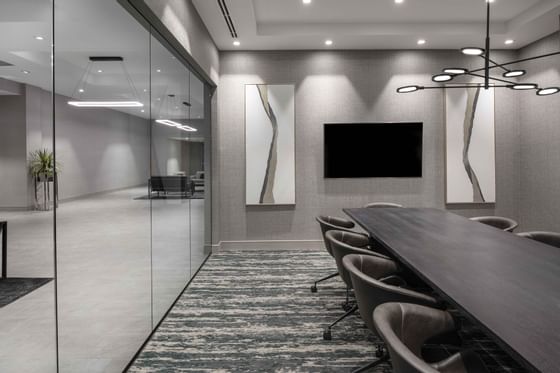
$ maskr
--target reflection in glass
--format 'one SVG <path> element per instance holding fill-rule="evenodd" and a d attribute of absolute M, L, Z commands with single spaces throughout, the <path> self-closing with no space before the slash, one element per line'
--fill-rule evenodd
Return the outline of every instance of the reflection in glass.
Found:
<path fill-rule="evenodd" d="M 3 264 L 6 268 L 0 279 L 0 372 L 56 372 L 54 272 L 54 220 L 53 207 L 55 203 L 52 106 L 51 56 L 52 34 L 52 3 L 48 0 L 27 1 L 15 0 L 0 1 L 0 234 L 2 238 L 0 245 L 7 255 Z"/>

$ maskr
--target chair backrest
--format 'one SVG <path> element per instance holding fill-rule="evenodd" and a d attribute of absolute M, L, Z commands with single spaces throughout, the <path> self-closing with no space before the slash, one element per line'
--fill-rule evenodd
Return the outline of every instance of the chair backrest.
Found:
<path fill-rule="evenodd" d="M 352 221 L 342 218 L 322 215 L 315 217 L 320 226 L 326 250 L 327 250 L 332 257 L 332 251 L 330 247 L 329 243 L 326 239 L 325 234 L 330 230 L 340 230 L 349 231 L 356 226 Z"/>
<path fill-rule="evenodd" d="M 350 276 L 361 317 L 371 331 L 375 332 L 372 315 L 375 308 L 381 304 L 389 302 L 400 302 L 413 303 L 436 307 L 438 304 L 437 300 L 427 295 L 388 283 L 392 276 L 399 272 L 399 266 L 392 260 L 375 256 L 350 254 L 343 258 L 343 265 Z"/>
<path fill-rule="evenodd" d="M 529 238 L 555 247 L 560 248 L 560 233 L 551 232 L 537 231 L 528 232 L 518 233 L 519 236 Z"/>
<path fill-rule="evenodd" d="M 399 204 L 386 202 L 372 202 L 374 203 L 369 203 L 364 206 L 364 208 L 402 208 L 403 206 Z"/>
<path fill-rule="evenodd" d="M 352 289 L 352 284 L 350 276 L 348 272 L 343 265 L 343 259 L 346 255 L 353 254 L 358 254 L 376 256 L 383 258 L 388 258 L 384 256 L 366 249 L 369 243 L 368 237 L 363 235 L 351 232 L 336 230 L 330 230 L 325 234 L 326 239 L 329 243 L 334 258 L 337 266 L 338 272 L 348 287 Z"/>
<path fill-rule="evenodd" d="M 504 217 L 494 216 L 483 216 L 479 217 L 475 217 L 470 219 L 471 220 L 479 222 L 508 232 L 512 232 L 518 227 L 518 223 L 515 220 Z"/>
<path fill-rule="evenodd" d="M 376 330 L 384 341 L 389 352 L 394 373 L 438 373 L 437 369 L 424 361 L 421 357 L 421 347 L 430 338 L 453 330 L 455 326 L 451 315 L 447 312 L 419 305 L 403 303 L 385 303 L 374 310 L 373 317 Z"/>

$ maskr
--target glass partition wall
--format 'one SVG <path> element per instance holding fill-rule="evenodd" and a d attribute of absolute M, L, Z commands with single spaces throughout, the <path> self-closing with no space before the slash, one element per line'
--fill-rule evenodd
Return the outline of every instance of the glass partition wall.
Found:
<path fill-rule="evenodd" d="M 7 238 L 6 253 L 7 278 L 0 279 L 0 372 L 121 372 L 208 256 L 211 241 L 210 170 L 211 139 L 210 126 L 210 88 L 191 71 L 181 58 L 163 45 L 151 30 L 141 25 L 114 0 L 9 0 L 0 3 L 0 198 L 0 235 Z"/>

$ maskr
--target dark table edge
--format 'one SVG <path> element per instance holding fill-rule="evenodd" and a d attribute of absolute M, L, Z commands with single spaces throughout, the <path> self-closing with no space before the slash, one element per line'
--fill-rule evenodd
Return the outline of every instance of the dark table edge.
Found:
<path fill-rule="evenodd" d="M 343 212 L 353 219 L 359 225 L 377 242 L 381 244 L 384 248 L 416 275 L 426 283 L 448 302 L 458 309 L 472 322 L 482 327 L 485 332 L 502 348 L 524 368 L 531 372 L 542 372 L 536 368 L 521 355 L 490 330 L 486 325 L 477 319 L 459 304 L 456 302 L 425 276 L 409 263 L 398 253 L 360 222 L 360 220 L 353 214 L 352 210 L 362 210 L 359 208 L 342 208 Z"/>

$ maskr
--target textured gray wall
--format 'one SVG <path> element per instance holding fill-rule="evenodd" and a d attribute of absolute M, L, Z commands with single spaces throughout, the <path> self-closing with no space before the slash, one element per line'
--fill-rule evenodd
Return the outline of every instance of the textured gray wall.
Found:
<path fill-rule="evenodd" d="M 448 66 L 469 66 L 480 61 L 472 58 L 465 59 L 456 51 L 285 51 L 279 52 L 222 52 L 220 56 L 220 83 L 218 88 L 217 113 L 218 117 L 214 137 L 215 161 L 214 168 L 218 173 L 218 189 L 219 221 L 214 227 L 219 229 L 219 234 L 214 234 L 214 241 L 277 240 L 309 240 L 321 238 L 314 217 L 319 214 L 342 215 L 341 208 L 361 206 L 370 201 L 393 201 L 409 206 L 444 208 L 444 91 L 435 90 L 400 96 L 395 91 L 398 86 L 413 83 L 431 84 L 430 76 Z M 296 207 L 246 207 L 244 203 L 244 85 L 253 83 L 296 84 Z M 360 122 L 364 121 L 424 121 L 424 176 L 420 179 L 323 179 L 323 122 Z M 496 90 L 497 202 L 495 206 L 477 206 L 453 210 L 464 215 L 498 214 L 517 218 L 517 192 L 519 184 L 519 110 L 516 93 L 507 90 Z M 514 57 L 508 53 L 497 57 Z"/>
<path fill-rule="evenodd" d="M 521 230 L 548 230 L 560 232 L 560 94 L 547 97 L 538 97 L 532 92 L 520 93 L 522 109 L 520 113 L 521 133 L 521 165 L 520 170 L 521 178 L 520 199 L 519 203 Z M 560 55 L 526 63 L 522 65 L 529 73 L 525 81 L 530 81 L 543 86 L 560 86 Z M 520 52 L 520 57 L 525 58 L 560 50 L 560 34 L 556 33 L 533 44 L 524 48 Z"/>
<path fill-rule="evenodd" d="M 145 3 L 149 6 L 152 11 L 163 23 L 212 80 L 217 84 L 219 77 L 219 52 L 201 18 L 190 0 L 145 0 Z"/>

